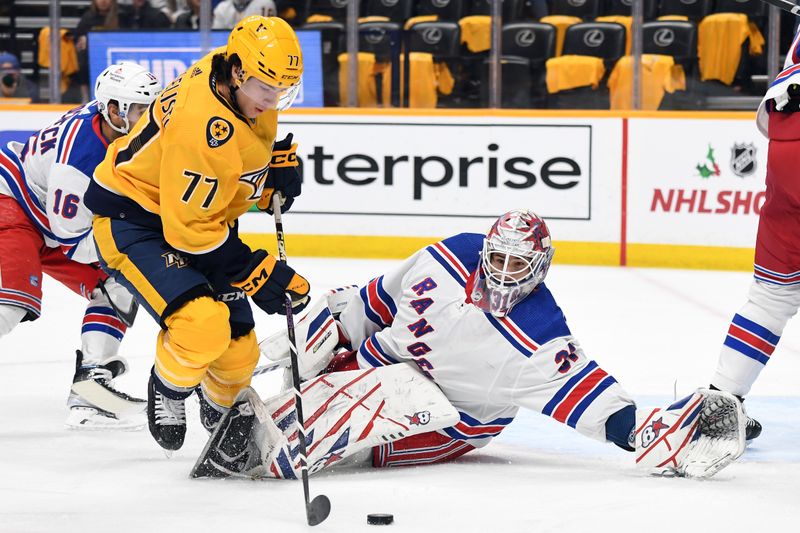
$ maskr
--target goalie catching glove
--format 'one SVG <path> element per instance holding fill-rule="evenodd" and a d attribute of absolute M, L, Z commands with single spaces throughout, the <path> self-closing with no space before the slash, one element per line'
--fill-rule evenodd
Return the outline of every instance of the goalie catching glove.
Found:
<path fill-rule="evenodd" d="M 731 463 L 743 453 L 745 446 L 745 418 L 741 403 L 732 394 L 699 388 L 695 393 L 676 402 L 664 409 L 638 410 L 634 439 L 637 465 L 657 475 L 703 478 L 710 477 Z"/>
<path fill-rule="evenodd" d="M 301 194 L 302 179 L 298 171 L 299 165 L 296 153 L 297 143 L 292 144 L 293 134 L 289 133 L 285 139 L 274 143 L 267 177 L 265 185 L 265 192 L 257 203 L 259 209 L 273 215 L 272 202 L 272 195 L 278 193 L 281 200 L 281 212 L 287 212 L 293 204 L 294 198 Z"/>
<path fill-rule="evenodd" d="M 285 314 L 284 301 L 284 294 L 288 293 L 291 298 L 293 311 L 298 312 L 303 310 L 309 302 L 310 285 L 306 279 L 298 274 L 283 261 L 278 261 L 264 250 L 256 250 L 251 256 L 249 262 L 241 272 L 235 276 L 231 285 L 240 289 L 250 296 L 253 302 L 266 312 L 270 314 L 278 313 Z"/>

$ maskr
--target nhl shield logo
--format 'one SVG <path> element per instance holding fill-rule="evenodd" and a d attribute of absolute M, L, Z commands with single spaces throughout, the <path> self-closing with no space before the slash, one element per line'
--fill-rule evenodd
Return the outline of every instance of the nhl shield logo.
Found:
<path fill-rule="evenodd" d="M 738 177 L 745 177 L 753 174 L 757 166 L 756 153 L 756 148 L 753 143 L 736 143 L 731 149 L 731 169 Z"/>
<path fill-rule="evenodd" d="M 212 148 L 216 148 L 222 145 L 229 140 L 233 132 L 233 125 L 226 119 L 219 117 L 213 117 L 208 121 L 206 134 L 207 138 L 208 146 Z"/>

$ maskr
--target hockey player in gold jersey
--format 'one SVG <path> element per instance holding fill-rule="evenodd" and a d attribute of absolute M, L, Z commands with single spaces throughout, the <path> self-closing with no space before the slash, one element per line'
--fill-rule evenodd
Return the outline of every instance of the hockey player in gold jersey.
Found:
<path fill-rule="evenodd" d="M 288 107 L 299 90 L 303 65 L 299 43 L 292 28 L 280 18 L 247 17 L 232 30 L 226 47 L 216 49 L 191 67 L 164 90 L 130 134 L 111 145 L 86 196 L 86 203 L 97 215 L 94 221 L 95 240 L 104 268 L 136 295 L 138 300 L 161 325 L 148 391 L 148 417 L 151 434 L 164 449 L 180 449 L 186 432 L 184 401 L 196 389 L 201 400 L 201 417 L 205 427 L 211 429 L 249 381 L 259 356 L 248 298 L 268 313 L 281 313 L 284 293 L 291 294 L 296 312 L 307 305 L 309 289 L 307 280 L 263 250 L 252 251 L 238 238 L 237 219 L 255 203 L 268 207 L 273 194 L 280 193 L 285 211 L 301 190 L 292 135 L 276 143 L 277 112 Z"/>

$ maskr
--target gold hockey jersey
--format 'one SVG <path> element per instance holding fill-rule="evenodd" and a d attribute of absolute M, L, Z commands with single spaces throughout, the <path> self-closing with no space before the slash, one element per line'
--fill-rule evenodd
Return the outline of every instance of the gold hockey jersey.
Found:
<path fill-rule="evenodd" d="M 218 48 L 192 66 L 165 89 L 130 133 L 111 144 L 102 163 L 95 169 L 95 180 L 103 188 L 133 201 L 147 211 L 160 217 L 165 239 L 175 249 L 193 254 L 203 254 L 214 250 L 224 243 L 234 222 L 264 195 L 269 195 L 273 191 L 264 187 L 277 127 L 277 111 L 267 110 L 253 120 L 246 118 L 229 105 L 218 92 L 211 71 L 211 59 L 214 54 L 224 52 L 224 48 Z"/>

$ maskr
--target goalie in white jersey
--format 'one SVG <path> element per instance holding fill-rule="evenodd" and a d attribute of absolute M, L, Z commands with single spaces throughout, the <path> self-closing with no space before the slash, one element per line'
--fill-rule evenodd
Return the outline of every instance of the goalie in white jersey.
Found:
<path fill-rule="evenodd" d="M 116 354 L 127 327 L 134 319 L 136 304 L 128 292 L 100 270 L 92 232 L 92 213 L 84 206 L 83 197 L 95 168 L 104 157 L 109 143 L 128 132 L 162 88 L 152 74 L 136 63 L 111 65 L 99 75 L 96 84 L 96 100 L 71 110 L 53 124 L 33 134 L 24 145 L 14 142 L 0 147 L 0 339 L 22 322 L 36 320 L 41 312 L 42 274 L 46 273 L 89 301 L 81 328 L 81 348 L 77 353 L 76 371 L 68 400 L 70 411 L 66 425 L 77 428 L 124 427 L 143 424 L 144 402 L 114 389 L 112 380 L 126 371 L 126 362 Z"/>
<path fill-rule="evenodd" d="M 298 324 L 297 337 L 305 414 L 309 471 L 313 473 L 347 457 L 369 454 L 373 467 L 415 465 L 447 461 L 486 445 L 514 419 L 520 407 L 537 411 L 571 427 L 587 437 L 610 442 L 635 453 L 637 464 L 660 474 L 708 477 L 734 460 L 744 450 L 744 423 L 740 403 L 728 393 L 701 390 L 663 409 L 639 409 L 617 381 L 584 353 L 544 282 L 555 251 L 545 221 L 526 209 L 502 214 L 487 235 L 461 233 L 418 251 L 394 270 L 358 289 L 335 292 L 314 308 Z M 192 472 L 194 477 L 219 477 L 234 474 L 283 478 L 297 477 L 303 459 L 298 455 L 291 390 L 262 402 L 250 389 L 222 420 Z M 281 335 L 263 343 L 268 357 L 284 357 L 289 347 Z M 251 435 L 247 442 L 236 439 L 239 434 Z"/>

